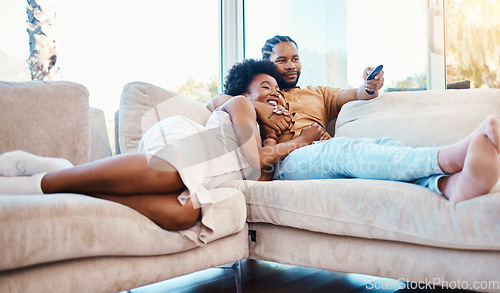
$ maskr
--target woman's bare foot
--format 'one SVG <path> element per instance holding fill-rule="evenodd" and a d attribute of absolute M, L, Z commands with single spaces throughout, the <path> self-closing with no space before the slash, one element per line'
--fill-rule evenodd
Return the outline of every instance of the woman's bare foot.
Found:
<path fill-rule="evenodd" d="M 491 143 L 497 154 L 500 153 L 500 144 L 499 121 L 493 116 L 489 116 L 482 121 L 482 123 L 474 131 L 465 138 L 458 142 L 449 146 L 440 148 L 438 154 L 438 162 L 443 172 L 451 174 L 459 172 L 463 169 L 466 155 L 468 151 L 469 145 L 474 137 L 479 134 L 483 134 Z"/>
<path fill-rule="evenodd" d="M 444 195 L 452 202 L 459 202 L 489 193 L 498 181 L 500 176 L 500 163 L 498 149 L 486 134 L 476 134 L 471 138 L 464 162 L 463 170 L 448 177 L 440 181 L 440 188 Z"/>

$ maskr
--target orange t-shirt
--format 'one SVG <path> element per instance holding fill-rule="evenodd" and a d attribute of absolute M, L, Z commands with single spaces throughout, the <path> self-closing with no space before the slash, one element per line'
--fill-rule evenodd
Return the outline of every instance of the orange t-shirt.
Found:
<path fill-rule="evenodd" d="M 336 105 L 338 96 L 342 89 L 322 86 L 308 86 L 304 88 L 297 87 L 290 89 L 282 90 L 287 109 L 292 116 L 292 122 L 290 129 L 285 131 L 279 138 L 279 142 L 283 142 L 288 141 L 300 135 L 302 129 L 307 127 L 316 122 L 322 126 L 325 130 L 329 121 L 337 116 L 338 114 Z M 320 139 L 323 140 L 331 138 L 327 133 Z"/>

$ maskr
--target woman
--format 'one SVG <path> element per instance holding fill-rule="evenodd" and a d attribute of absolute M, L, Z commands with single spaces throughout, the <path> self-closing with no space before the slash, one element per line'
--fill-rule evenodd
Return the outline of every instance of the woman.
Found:
<path fill-rule="evenodd" d="M 275 138 L 265 135 L 262 140 L 254 108 L 250 101 L 255 101 L 277 105 L 282 103 L 277 83 L 274 77 L 276 73 L 275 65 L 267 61 L 245 60 L 232 68 L 228 74 L 225 84 L 226 91 L 235 97 L 218 108 L 211 116 L 205 127 L 181 116 L 170 117 L 159 122 L 146 132 L 140 144 L 140 153 L 126 154 L 69 168 L 66 160 L 40 157 L 18 151 L 3 154 L 0 158 L 0 172 L 5 176 L 33 175 L 8 178 L 1 178 L 2 193 L 13 194 L 22 194 L 79 193 L 120 203 L 135 209 L 163 228 L 177 230 L 191 228 L 200 218 L 200 206 L 210 205 L 211 201 L 207 190 L 227 181 L 248 176 L 253 169 L 259 170 L 267 164 L 273 164 L 282 159 L 293 150 L 319 139 L 324 132 L 319 126 L 313 125 L 305 130 L 297 139 L 281 144 L 274 144 Z M 23 164 L 22 172 L 17 168 Z M 203 156 L 194 156 L 201 152 Z M 271 140 L 273 145 L 267 145 Z"/>

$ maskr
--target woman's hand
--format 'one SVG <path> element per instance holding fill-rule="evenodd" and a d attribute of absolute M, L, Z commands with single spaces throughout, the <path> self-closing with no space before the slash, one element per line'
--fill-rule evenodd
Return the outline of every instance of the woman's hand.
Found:
<path fill-rule="evenodd" d="M 301 133 L 299 137 L 300 138 L 308 145 L 312 143 L 313 141 L 317 141 L 318 140 L 324 135 L 325 131 L 319 124 L 315 122 L 310 126 L 306 128 L 302 129 Z"/>

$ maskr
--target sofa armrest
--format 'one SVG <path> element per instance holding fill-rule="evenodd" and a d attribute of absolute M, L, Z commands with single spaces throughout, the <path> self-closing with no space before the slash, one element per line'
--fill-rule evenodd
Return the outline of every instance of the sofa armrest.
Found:
<path fill-rule="evenodd" d="M 90 149 L 89 109 L 88 101 L 89 93 L 85 87 L 76 83 L 61 81 L 52 81 L 48 82 L 38 81 L 30 81 L 28 82 L 0 82 L 0 108 L 3 112 L 0 116 L 0 123 L 2 127 L 2 139 L 0 143 L 0 153 L 18 149 L 26 151 L 43 156 L 66 158 L 76 165 L 89 161 Z"/>
<path fill-rule="evenodd" d="M 346 137 L 368 137 L 372 138 L 389 137 L 397 140 L 408 146 L 417 147 L 437 147 L 452 144 L 467 136 L 489 115 L 493 115 L 500 119 L 500 89 L 463 89 L 459 90 L 441 90 L 397 92 L 386 93 L 373 100 L 361 101 L 352 101 L 343 106 L 338 116 L 335 135 Z"/>
<path fill-rule="evenodd" d="M 165 118 L 176 115 L 181 115 L 187 117 L 195 122 L 205 125 L 211 113 L 203 103 L 199 102 L 149 83 L 141 82 L 132 82 L 125 85 L 121 94 L 120 107 L 118 117 L 118 131 L 119 137 L 118 141 L 121 154 L 122 153 L 136 152 L 141 138 L 146 131 L 157 122 Z"/>

